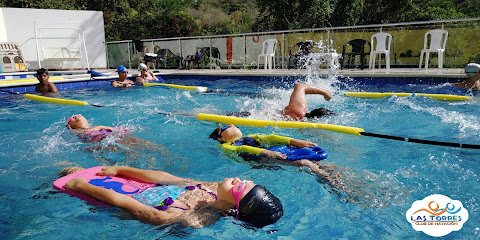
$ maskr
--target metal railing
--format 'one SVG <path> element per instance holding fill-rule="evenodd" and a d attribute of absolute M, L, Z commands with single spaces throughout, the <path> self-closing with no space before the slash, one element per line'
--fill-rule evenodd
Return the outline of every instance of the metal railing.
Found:
<path fill-rule="evenodd" d="M 448 68 L 463 67 L 466 63 L 474 61 L 480 62 L 480 18 L 471 18 L 467 19 L 458 19 L 427 21 L 380 24 L 302 29 L 234 34 L 201 36 L 134 40 L 106 42 L 108 68 L 115 68 L 119 65 L 124 65 L 130 68 L 136 68 L 141 61 L 152 60 L 159 68 L 184 66 L 185 62 L 169 63 L 167 59 L 157 59 L 145 57 L 143 48 L 138 49 L 139 45 L 154 45 L 154 54 L 160 49 L 169 49 L 172 55 L 176 55 L 184 60 L 192 57 L 202 48 L 206 48 L 207 55 L 202 61 L 201 66 L 212 69 L 225 68 L 257 68 L 257 56 L 262 52 L 262 44 L 264 40 L 273 38 L 278 40 L 279 44 L 276 51 L 275 61 L 278 68 L 296 67 L 290 58 L 296 44 L 309 39 L 317 44 L 313 52 L 336 52 L 340 54 L 345 44 L 350 40 L 359 38 L 370 41 L 371 35 L 378 32 L 387 32 L 393 35 L 394 40 L 391 67 L 418 67 L 420 52 L 423 48 L 424 35 L 428 30 L 437 29 L 446 29 L 449 33 L 445 55 L 444 66 Z M 437 61 L 433 58 L 430 63 L 435 65 Z M 218 54 L 214 54 L 218 50 Z"/>

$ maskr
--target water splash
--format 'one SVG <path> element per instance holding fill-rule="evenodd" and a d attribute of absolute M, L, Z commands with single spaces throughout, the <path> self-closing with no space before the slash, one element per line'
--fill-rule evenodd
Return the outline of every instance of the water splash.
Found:
<path fill-rule="evenodd" d="M 56 122 L 42 132 L 42 136 L 36 140 L 33 141 L 33 145 L 35 145 L 38 147 L 33 148 L 35 154 L 46 155 L 51 155 L 67 151 L 72 151 L 76 150 L 81 143 L 77 141 L 71 141 L 74 137 L 67 128 L 64 127 L 65 122 L 63 119 L 62 121 Z"/>
<path fill-rule="evenodd" d="M 442 122 L 457 125 L 458 129 L 461 133 L 474 132 L 478 132 L 480 129 L 480 121 L 477 116 L 467 114 L 452 110 L 448 110 L 443 107 L 436 107 L 420 106 L 415 99 L 417 98 L 396 98 L 395 102 L 401 105 L 409 107 L 409 108 L 418 112 L 425 112 L 433 116 L 436 116 L 440 118 Z"/>

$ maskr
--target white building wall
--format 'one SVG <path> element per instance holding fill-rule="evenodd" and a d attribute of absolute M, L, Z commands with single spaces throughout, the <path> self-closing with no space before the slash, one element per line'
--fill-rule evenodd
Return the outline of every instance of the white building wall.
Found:
<path fill-rule="evenodd" d="M 0 8 L 0 42 L 14 42 L 19 44 L 23 56 L 27 64 L 29 64 L 29 70 L 34 70 L 38 68 L 37 45 L 35 34 L 36 28 L 44 28 L 42 31 L 48 31 L 49 35 L 54 39 L 43 40 L 44 47 L 46 46 L 59 48 L 69 44 L 68 41 L 74 40 L 56 39 L 58 35 L 61 39 L 62 34 L 72 35 L 72 32 L 79 30 L 70 30 L 79 28 L 83 30 L 90 68 L 107 68 L 106 57 L 105 38 L 103 12 L 97 11 L 62 10 L 40 9 L 16 8 Z M 81 61 L 43 61 L 43 55 L 40 51 L 40 59 L 42 67 L 50 69 L 70 69 L 87 68 L 86 57 L 82 50 L 83 57 Z M 64 29 L 51 29 L 45 30 L 45 28 L 51 28 L 53 28 L 66 28 Z M 78 46 L 78 43 L 73 44 Z"/>

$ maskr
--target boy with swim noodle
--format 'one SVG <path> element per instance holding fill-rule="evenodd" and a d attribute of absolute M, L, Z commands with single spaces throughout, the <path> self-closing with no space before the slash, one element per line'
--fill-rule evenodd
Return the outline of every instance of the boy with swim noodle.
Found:
<path fill-rule="evenodd" d="M 287 165 L 300 167 L 304 166 L 308 168 L 319 177 L 322 182 L 326 182 L 334 188 L 340 190 L 344 189 L 343 183 L 341 179 L 333 178 L 331 172 L 333 171 L 332 167 L 318 161 L 327 158 L 327 153 L 315 144 L 309 141 L 302 140 L 275 135 L 269 135 L 251 134 L 244 138 L 241 130 L 231 124 L 226 126 L 216 128 L 208 137 L 220 142 L 223 149 L 229 150 L 235 152 L 246 161 L 252 161 L 259 162 L 268 161 L 273 159 L 277 162 Z M 267 149 L 268 145 L 276 147 Z M 290 147 L 290 145 L 295 147 Z"/>
<path fill-rule="evenodd" d="M 35 89 L 36 92 L 43 93 L 58 93 L 58 91 L 55 85 L 51 82 L 49 82 L 49 77 L 48 70 L 42 68 L 37 70 L 37 74 L 36 75 L 39 82 L 36 86 Z"/>
<path fill-rule="evenodd" d="M 92 184 L 83 178 L 75 176 L 64 185 L 65 188 L 88 194 L 96 199 L 123 209 L 131 213 L 134 217 L 143 222 L 157 225 L 172 224 L 180 224 L 184 226 L 199 228 L 210 225 L 226 215 L 230 215 L 250 226 L 260 228 L 277 222 L 283 215 L 283 207 L 279 199 L 264 187 L 253 182 L 236 178 L 226 178 L 220 182 L 204 182 L 175 176 L 166 172 L 140 169 L 124 166 L 115 166 L 111 167 L 104 167 L 96 174 L 102 176 L 113 176 L 138 180 L 157 185 L 132 196 L 127 195 Z"/>
<path fill-rule="evenodd" d="M 480 90 L 480 79 L 480 64 L 474 63 L 470 63 L 466 65 L 465 70 L 465 74 L 467 75 L 468 79 L 465 81 L 451 84 L 452 86 L 461 88 L 466 89 L 476 90 Z"/>

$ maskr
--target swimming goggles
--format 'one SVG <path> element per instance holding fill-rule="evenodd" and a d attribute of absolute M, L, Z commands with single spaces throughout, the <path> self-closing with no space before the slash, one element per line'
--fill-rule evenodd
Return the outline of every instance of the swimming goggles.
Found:
<path fill-rule="evenodd" d="M 225 130 L 229 128 L 229 125 L 226 125 L 222 127 L 219 135 L 221 135 Z"/>
<path fill-rule="evenodd" d="M 124 71 L 120 72 L 123 73 L 128 74 L 128 71 Z"/>
<path fill-rule="evenodd" d="M 148 71 L 146 70 L 148 69 L 145 68 L 141 69 L 141 71 Z"/>
<path fill-rule="evenodd" d="M 73 115 L 67 119 L 67 125 L 69 125 L 69 123 L 74 119 L 72 118 L 83 116 L 80 114 L 75 114 L 77 115 Z"/>
<path fill-rule="evenodd" d="M 246 188 L 247 182 L 251 182 L 253 181 L 244 180 L 235 184 L 232 188 L 232 195 L 234 196 L 236 203 L 236 209 L 237 211 L 235 219 L 239 220 L 239 213 L 240 215 L 239 208 L 239 204 L 241 195 L 242 195 Z"/>

